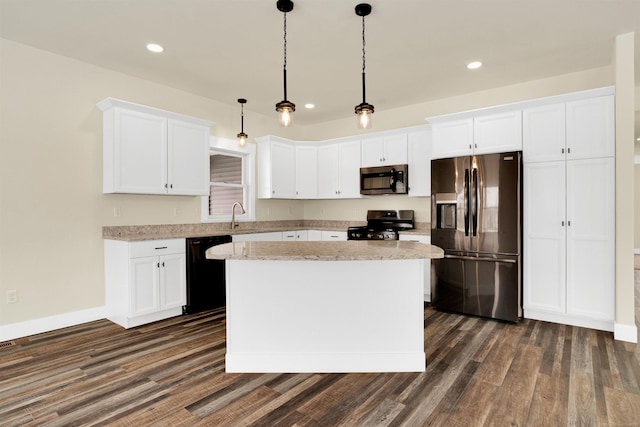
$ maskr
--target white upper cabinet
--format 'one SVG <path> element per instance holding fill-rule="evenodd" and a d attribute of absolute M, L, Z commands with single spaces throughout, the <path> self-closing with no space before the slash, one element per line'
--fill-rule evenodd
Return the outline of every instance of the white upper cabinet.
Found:
<path fill-rule="evenodd" d="M 107 98 L 96 105 L 103 111 L 103 193 L 167 194 L 172 195 L 206 195 L 208 191 L 209 169 L 209 143 L 211 122 L 111 98 Z"/>
<path fill-rule="evenodd" d="M 258 198 L 268 198 L 291 199 L 295 198 L 296 169 L 295 165 L 296 157 L 295 145 L 293 143 L 279 140 L 272 137 L 266 137 L 257 139 L 258 143 L 257 151 L 258 155 Z"/>
<path fill-rule="evenodd" d="M 565 103 L 523 109 L 523 162 L 557 161 L 565 159 L 566 146 Z"/>
<path fill-rule="evenodd" d="M 319 146 L 318 149 L 318 198 L 339 198 L 340 180 L 340 143 L 335 143 Z"/>
<path fill-rule="evenodd" d="M 360 173 L 361 151 L 361 146 L 360 141 L 355 140 L 355 141 L 344 142 L 340 143 L 340 198 L 358 198 L 362 197 L 360 193 Z"/>
<path fill-rule="evenodd" d="M 359 140 L 349 141 L 322 145 L 318 147 L 318 198 L 361 198 L 359 185 L 360 173 L 360 164 L 361 148 Z"/>
<path fill-rule="evenodd" d="M 209 190 L 209 128 L 186 122 L 168 119 L 168 156 L 170 160 L 167 165 L 168 173 L 168 190 L 169 194 L 192 195 L 207 195 Z"/>
<path fill-rule="evenodd" d="M 318 149 L 316 145 L 296 145 L 295 150 L 295 188 L 296 198 L 307 199 L 314 199 L 318 197 Z"/>
<path fill-rule="evenodd" d="M 522 121 L 521 110 L 476 117 L 474 119 L 474 154 L 496 153 L 501 152 L 518 151 L 522 150 Z"/>
<path fill-rule="evenodd" d="M 615 128 L 614 95 L 598 97 L 566 102 L 566 131 L 567 159 L 580 159 L 604 157 L 613 157 L 615 153 Z"/>
<path fill-rule="evenodd" d="M 366 138 L 362 140 L 362 154 L 361 167 L 367 167 L 406 164 L 408 163 L 407 133 L 398 133 L 393 135 L 379 136 Z"/>
<path fill-rule="evenodd" d="M 430 196 L 431 184 L 431 134 L 431 129 L 422 131 L 408 133 L 408 176 L 409 190 L 408 195 L 411 197 L 426 197 Z"/>
<path fill-rule="evenodd" d="M 507 112 L 492 114 L 485 114 L 467 118 L 448 121 L 437 120 L 432 126 L 433 138 L 433 145 L 432 154 L 433 158 L 445 158 L 476 154 L 496 153 L 522 150 L 522 124 L 521 109 Z"/>
<path fill-rule="evenodd" d="M 433 139 L 432 158 L 444 158 L 471 155 L 473 152 L 473 118 L 457 120 L 433 124 L 432 129 Z"/>
<path fill-rule="evenodd" d="M 572 160 L 605 157 L 613 157 L 615 153 L 614 102 L 613 95 L 609 95 L 531 108 L 523 110 L 523 157 L 525 162 L 532 162 L 562 160 Z"/>

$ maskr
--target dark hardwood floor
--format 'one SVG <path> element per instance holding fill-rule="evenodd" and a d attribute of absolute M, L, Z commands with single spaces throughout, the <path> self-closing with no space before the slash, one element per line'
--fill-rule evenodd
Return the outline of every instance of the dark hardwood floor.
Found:
<path fill-rule="evenodd" d="M 530 320 L 510 324 L 439 312 L 425 306 L 425 346 L 428 364 L 425 373 L 315 374 L 225 374 L 225 315 L 223 309 L 180 317 L 128 330 L 104 320 L 20 339 L 0 346 L 0 426 L 251 426 L 603 426 L 640 426 L 640 349 L 635 345 L 613 340 L 611 333 Z"/>

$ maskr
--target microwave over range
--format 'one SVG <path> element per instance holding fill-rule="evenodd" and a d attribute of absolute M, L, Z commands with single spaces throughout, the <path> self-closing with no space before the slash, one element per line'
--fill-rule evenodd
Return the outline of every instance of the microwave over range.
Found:
<path fill-rule="evenodd" d="M 360 168 L 360 194 L 367 195 L 390 194 L 407 194 L 408 190 L 408 165 L 395 165 L 374 167 Z"/>

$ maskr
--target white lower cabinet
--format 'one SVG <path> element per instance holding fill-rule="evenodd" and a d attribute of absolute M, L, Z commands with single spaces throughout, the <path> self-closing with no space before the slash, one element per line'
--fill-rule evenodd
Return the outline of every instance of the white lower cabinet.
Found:
<path fill-rule="evenodd" d="M 523 269 L 524 317 L 611 331 L 614 325 L 615 271 L 615 180 L 614 157 L 552 162 L 524 163 L 524 226 Z"/>
<path fill-rule="evenodd" d="M 307 241 L 308 239 L 308 231 L 306 230 L 294 230 L 296 231 L 284 232 L 282 234 L 282 240 L 285 241 Z"/>
<path fill-rule="evenodd" d="M 431 302 L 431 262 L 428 258 L 424 260 L 422 260 L 423 267 L 424 299 L 425 302 Z M 430 244 L 431 242 L 430 236 L 422 235 L 400 234 L 399 240 L 404 241 L 410 241 L 422 243 L 426 244 Z"/>
<path fill-rule="evenodd" d="M 282 241 L 284 232 L 264 232 L 262 233 L 256 233 L 242 234 L 232 235 L 232 242 L 251 241 Z M 286 240 L 294 240 L 293 238 Z"/>
<path fill-rule="evenodd" d="M 347 232 L 345 231 L 322 231 L 321 234 L 321 240 L 324 241 L 346 241 L 347 239 Z"/>
<path fill-rule="evenodd" d="M 132 242 L 109 240 L 104 240 L 105 254 L 105 278 L 107 318 L 125 328 L 133 327 L 182 314 L 182 308 L 186 303 L 186 264 L 184 239 L 170 239 Z"/>
<path fill-rule="evenodd" d="M 322 232 L 319 230 L 306 230 L 307 236 L 307 240 L 310 241 L 321 241 L 322 239 Z"/>

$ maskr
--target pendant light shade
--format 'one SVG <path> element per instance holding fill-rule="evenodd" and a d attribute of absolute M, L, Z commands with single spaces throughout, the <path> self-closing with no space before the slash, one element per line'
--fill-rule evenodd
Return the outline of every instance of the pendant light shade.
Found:
<path fill-rule="evenodd" d="M 362 103 L 361 103 L 355 107 L 355 111 L 358 121 L 358 128 L 363 129 L 371 128 L 371 116 L 374 112 L 374 106 L 366 102 L 366 75 L 365 70 L 366 62 L 365 47 L 366 43 L 365 38 L 365 16 L 368 16 L 372 10 L 372 6 L 366 3 L 360 3 L 355 8 L 356 15 L 362 17 Z"/>
<path fill-rule="evenodd" d="M 238 141 L 240 146 L 243 147 L 245 146 L 248 136 L 244 131 L 244 108 L 243 110 L 244 104 L 248 101 L 245 99 L 240 98 L 239 100 L 238 98 L 238 103 L 240 103 L 241 107 L 241 132 L 237 134 Z"/>
<path fill-rule="evenodd" d="M 286 17 L 287 13 L 292 11 L 294 5 L 292 0 L 277 0 L 277 9 L 283 13 L 283 30 L 284 37 L 283 50 L 284 54 L 283 67 L 284 97 L 284 99 L 276 104 L 276 110 L 279 114 L 279 121 L 282 126 L 287 127 L 291 125 L 293 120 L 293 113 L 295 110 L 295 104 L 287 100 L 287 73 L 286 69 L 287 61 L 287 34 Z"/>

